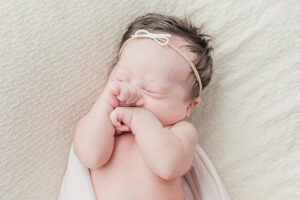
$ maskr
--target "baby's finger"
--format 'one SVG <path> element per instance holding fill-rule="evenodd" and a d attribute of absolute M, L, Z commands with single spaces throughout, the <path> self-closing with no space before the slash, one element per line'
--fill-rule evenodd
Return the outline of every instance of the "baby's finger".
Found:
<path fill-rule="evenodd" d="M 119 84 L 115 82 L 111 82 L 110 84 L 111 92 L 112 90 L 113 94 L 118 95 L 120 92 L 120 88 Z"/>
<path fill-rule="evenodd" d="M 130 95 L 126 102 L 128 104 L 135 102 L 135 101 L 137 98 L 137 93 L 136 88 L 135 88 L 131 86 L 129 87 L 130 91 Z"/>
<path fill-rule="evenodd" d="M 109 117 L 111 121 L 114 126 L 119 127 L 121 126 L 121 123 L 119 121 L 119 117 L 117 112 L 112 111 L 109 116 Z"/>
<path fill-rule="evenodd" d="M 138 99 L 138 95 L 135 95 L 134 97 L 133 95 L 133 99 L 129 102 L 131 103 L 135 103 Z"/>
<path fill-rule="evenodd" d="M 142 89 L 138 89 L 138 99 L 137 100 L 143 97 L 143 93 Z"/>
<path fill-rule="evenodd" d="M 143 98 L 143 94 L 142 93 L 143 91 L 142 90 L 138 90 L 138 97 L 135 102 L 137 102 L 135 104 L 139 106 L 143 104 L 144 103 Z"/>
<path fill-rule="evenodd" d="M 118 132 L 125 131 L 129 131 L 129 128 L 127 126 L 123 125 L 121 127 L 117 127 Z"/>
<path fill-rule="evenodd" d="M 130 93 L 128 87 L 127 88 L 126 84 L 120 84 L 121 89 L 120 94 L 117 98 L 121 101 L 123 101 L 127 99 L 129 97 Z"/>
<path fill-rule="evenodd" d="M 140 106 L 144 104 L 144 102 L 143 98 L 140 98 L 135 104 L 138 106 Z"/>

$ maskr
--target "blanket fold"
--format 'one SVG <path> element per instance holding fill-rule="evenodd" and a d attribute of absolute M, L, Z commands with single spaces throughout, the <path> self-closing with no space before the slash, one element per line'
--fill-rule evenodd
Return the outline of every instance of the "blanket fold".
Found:
<path fill-rule="evenodd" d="M 225 188 L 214 167 L 212 163 L 198 143 L 195 149 L 194 159 L 192 165 L 190 169 L 182 178 L 182 188 L 184 192 L 185 200 L 230 200 Z M 72 143 L 68 159 L 68 164 L 63 178 L 61 183 L 59 195 L 58 200 L 96 200 L 88 168 L 82 165 L 76 156 L 73 149 L 73 143 Z"/>

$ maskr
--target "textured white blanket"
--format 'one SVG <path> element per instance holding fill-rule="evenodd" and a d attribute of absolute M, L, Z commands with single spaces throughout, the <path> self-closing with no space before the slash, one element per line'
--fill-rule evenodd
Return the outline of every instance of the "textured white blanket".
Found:
<path fill-rule="evenodd" d="M 185 196 L 185 200 L 230 200 L 225 188 L 216 171 L 213 165 L 198 143 L 195 149 L 194 159 L 192 165 L 190 169 L 182 178 L 182 187 Z M 59 196 L 59 200 L 96 200 L 88 168 L 82 165 L 74 152 L 72 143 L 69 155 L 68 161 L 68 165 L 66 170 L 61 184 Z"/>
<path fill-rule="evenodd" d="M 0 199 L 15 199 L 30 200 L 35 199 L 50 200 L 57 199 L 61 181 L 64 175 L 76 121 L 88 111 L 97 99 L 106 80 L 105 74 L 118 52 L 117 47 L 126 25 L 135 18 L 148 12 L 156 12 L 183 17 L 185 11 L 196 25 L 205 24 L 206 32 L 216 38 L 213 40 L 215 68 L 211 84 L 204 93 L 199 106 L 193 112 L 190 120 L 197 128 L 199 135 L 199 143 L 215 167 L 232 200 L 300 200 L 300 147 L 299 143 L 300 123 L 300 58 L 299 54 L 300 44 L 300 0 L 253 0 L 249 1 L 233 0 L 222 1 L 218 0 L 140 0 L 128 1 L 112 0 L 108 1 L 76 0 L 29 1 L 19 0 L 0 0 L 0 184 Z"/>

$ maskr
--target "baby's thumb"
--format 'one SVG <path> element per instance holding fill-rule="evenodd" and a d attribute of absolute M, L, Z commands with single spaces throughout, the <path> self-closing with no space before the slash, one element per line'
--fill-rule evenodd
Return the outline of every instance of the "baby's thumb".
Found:
<path fill-rule="evenodd" d="M 137 107 L 138 106 L 139 106 L 143 105 L 144 101 L 143 102 L 143 98 L 142 98 L 140 99 L 136 102 Z"/>

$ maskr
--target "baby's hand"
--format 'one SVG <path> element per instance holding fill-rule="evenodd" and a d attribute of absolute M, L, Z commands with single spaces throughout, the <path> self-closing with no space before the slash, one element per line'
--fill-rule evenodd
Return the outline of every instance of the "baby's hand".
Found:
<path fill-rule="evenodd" d="M 107 89 L 105 97 L 106 101 L 114 108 L 121 106 L 127 107 L 134 106 L 140 106 L 144 103 L 143 100 L 142 92 L 140 89 L 133 86 L 126 82 L 113 81 L 109 83 L 108 84 Z"/>
<path fill-rule="evenodd" d="M 115 108 L 110 114 L 110 119 L 114 127 L 115 127 L 116 133 L 119 133 L 124 131 L 128 131 L 130 130 L 130 126 L 132 118 L 132 111 L 134 110 L 129 109 L 125 109 L 121 107 L 117 107 L 119 108 Z"/>
<path fill-rule="evenodd" d="M 131 124 L 133 116 L 133 115 L 142 114 L 140 113 L 144 111 L 140 109 L 142 108 L 126 107 L 117 107 L 111 112 L 109 117 L 112 123 L 115 128 L 117 134 L 122 132 L 125 131 L 131 131 Z"/>

